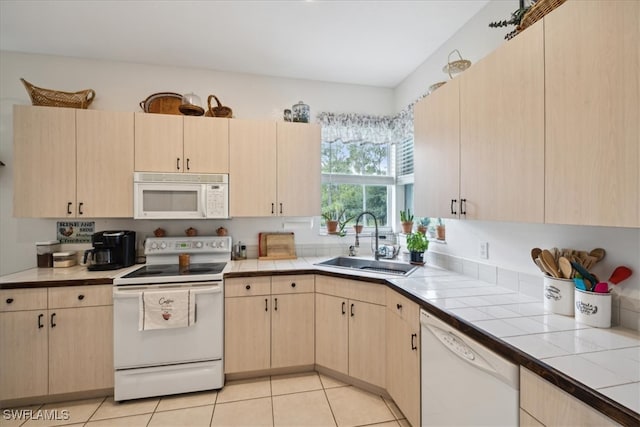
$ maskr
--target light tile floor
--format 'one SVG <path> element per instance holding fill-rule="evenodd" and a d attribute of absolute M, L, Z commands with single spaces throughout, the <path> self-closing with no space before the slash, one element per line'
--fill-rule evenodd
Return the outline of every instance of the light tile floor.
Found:
<path fill-rule="evenodd" d="M 47 427 L 54 426 L 115 427 L 150 427 L 285 426 L 379 426 L 392 427 L 409 426 L 407 421 L 392 401 L 314 372 L 301 374 L 267 377 L 250 380 L 228 382 L 221 391 L 201 392 L 115 403 L 112 397 L 91 399 L 4 410 L 0 415 L 0 427 Z"/>

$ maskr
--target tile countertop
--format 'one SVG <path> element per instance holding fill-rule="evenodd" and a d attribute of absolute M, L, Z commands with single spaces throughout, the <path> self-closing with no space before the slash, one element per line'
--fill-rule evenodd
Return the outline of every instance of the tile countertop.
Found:
<path fill-rule="evenodd" d="M 623 328 L 599 329 L 580 324 L 573 317 L 551 314 L 544 311 L 542 299 L 534 297 L 494 284 L 435 267 L 428 266 L 418 269 L 408 277 L 404 277 L 315 265 L 328 257 L 314 257 L 291 260 L 268 261 L 253 259 L 229 262 L 225 271 L 226 276 L 260 275 L 325 272 L 342 276 L 388 283 L 427 309 L 454 320 L 469 335 L 499 342 L 493 349 L 507 348 L 510 355 L 522 353 L 527 355 L 519 361 L 525 365 L 532 360 L 536 363 L 542 362 L 543 369 L 549 369 L 580 383 L 635 413 L 626 410 L 624 420 L 636 421 L 640 413 L 640 332 Z M 91 272 L 80 266 L 58 269 L 32 269 L 0 277 L 0 288 L 12 288 L 12 283 L 36 286 L 37 282 L 82 284 L 87 281 L 110 283 L 114 277 L 125 274 L 140 266 L 114 271 Z M 598 405 L 608 416 L 612 414 L 606 405 Z M 580 396 L 584 400 L 594 396 L 587 393 Z"/>

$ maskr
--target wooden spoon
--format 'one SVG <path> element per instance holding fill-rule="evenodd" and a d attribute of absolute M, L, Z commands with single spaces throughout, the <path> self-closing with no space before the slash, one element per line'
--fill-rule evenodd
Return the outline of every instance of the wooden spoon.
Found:
<path fill-rule="evenodd" d="M 605 249 L 601 248 L 595 248 L 589 252 L 589 255 L 597 259 L 597 262 L 601 261 L 604 257 L 605 257 L 606 253 Z"/>
<path fill-rule="evenodd" d="M 531 257 L 534 262 L 543 273 L 547 273 L 543 266 L 539 258 L 542 251 L 540 248 L 534 248 L 532 249 L 531 250 Z"/>
<path fill-rule="evenodd" d="M 560 278 L 559 270 L 553 255 L 549 250 L 544 249 L 541 254 L 541 258 L 543 262 L 543 264 L 547 267 L 549 272 L 552 276 L 556 278 Z"/>
<path fill-rule="evenodd" d="M 571 279 L 573 274 L 573 268 L 570 262 L 566 257 L 562 256 L 559 259 L 559 267 L 563 277 L 567 279 Z"/>

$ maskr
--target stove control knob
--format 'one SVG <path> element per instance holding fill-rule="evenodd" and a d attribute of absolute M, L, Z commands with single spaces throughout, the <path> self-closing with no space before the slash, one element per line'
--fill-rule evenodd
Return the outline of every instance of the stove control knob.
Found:
<path fill-rule="evenodd" d="M 158 244 L 156 242 L 152 242 L 154 243 L 151 243 L 151 249 L 156 249 L 158 248 Z"/>
<path fill-rule="evenodd" d="M 195 243 L 195 247 L 197 248 L 201 248 L 203 247 L 203 243 L 200 241 L 196 242 Z"/>
<path fill-rule="evenodd" d="M 166 242 L 161 242 L 160 247 L 161 249 L 165 249 L 167 246 Z"/>

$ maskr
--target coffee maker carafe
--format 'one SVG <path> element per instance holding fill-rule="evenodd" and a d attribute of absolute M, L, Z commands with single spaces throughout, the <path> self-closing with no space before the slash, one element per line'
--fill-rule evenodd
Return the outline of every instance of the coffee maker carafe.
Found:
<path fill-rule="evenodd" d="M 114 270 L 130 266 L 135 263 L 135 244 L 136 236 L 134 231 L 122 230 L 124 231 L 102 231 L 92 234 L 92 241 L 93 249 L 86 250 L 84 254 L 84 262 L 87 266 L 87 270 Z"/>

